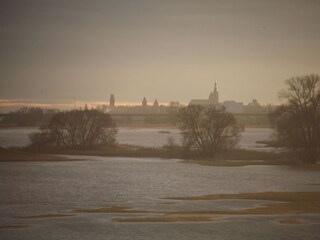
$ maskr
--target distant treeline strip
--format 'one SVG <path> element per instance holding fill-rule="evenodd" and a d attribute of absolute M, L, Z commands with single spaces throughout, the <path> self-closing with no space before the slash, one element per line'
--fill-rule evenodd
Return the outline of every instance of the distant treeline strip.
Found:
<path fill-rule="evenodd" d="M 48 109 L 37 107 L 22 107 L 20 109 L 0 116 L 0 123 L 2 127 L 26 127 L 39 126 L 48 122 L 55 113 L 60 111 L 56 109 Z M 115 113 L 117 114 L 110 113 L 112 118 L 119 126 L 126 125 L 135 125 L 148 124 L 146 125 L 162 124 L 175 126 L 178 121 L 177 117 L 177 113 L 173 113 L 169 111 L 167 114 L 153 114 L 131 113 Z M 268 115 L 267 113 L 259 113 L 255 114 L 249 113 L 251 114 L 233 114 L 237 120 L 241 125 L 248 126 L 257 126 L 266 127 L 270 126 Z"/>
<path fill-rule="evenodd" d="M 36 126 L 40 126 L 40 125 L 48 122 L 54 114 L 55 114 L 60 111 L 56 109 L 46 109 L 38 107 L 23 107 L 18 110 L 9 113 L 2 116 L 1 123 L 2 126 L 9 126 L 7 127 L 14 126 L 23 127 Z"/>

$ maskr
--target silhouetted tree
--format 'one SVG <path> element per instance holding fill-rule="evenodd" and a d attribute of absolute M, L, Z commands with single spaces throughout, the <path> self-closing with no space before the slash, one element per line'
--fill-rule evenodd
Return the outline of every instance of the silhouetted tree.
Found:
<path fill-rule="evenodd" d="M 183 139 L 185 147 L 195 147 L 202 150 L 205 156 L 209 156 L 214 157 L 217 152 L 223 149 L 234 147 L 234 146 L 238 141 L 240 132 L 242 129 L 238 124 L 235 118 L 232 114 L 226 112 L 224 108 L 215 108 L 214 106 L 206 107 L 196 105 L 192 105 L 181 109 L 179 114 L 180 120 L 180 127 L 183 132 Z"/>
<path fill-rule="evenodd" d="M 286 100 L 286 103 L 280 106 L 271 113 L 271 119 L 275 127 L 277 140 L 283 143 L 288 148 L 294 151 L 299 159 L 301 161 L 305 163 L 316 163 L 320 156 L 319 152 L 320 150 L 320 79 L 318 75 L 312 74 L 299 77 L 294 77 L 286 81 L 287 89 L 279 93 L 280 98 Z"/>
<path fill-rule="evenodd" d="M 60 112 L 54 115 L 48 123 L 41 126 L 41 132 L 30 135 L 30 138 L 34 146 L 55 146 L 60 147 L 83 148 L 93 148 L 93 147 L 109 145 L 115 143 L 115 138 L 117 131 L 114 123 L 109 114 L 106 114 L 96 110 L 72 110 L 74 111 Z"/>

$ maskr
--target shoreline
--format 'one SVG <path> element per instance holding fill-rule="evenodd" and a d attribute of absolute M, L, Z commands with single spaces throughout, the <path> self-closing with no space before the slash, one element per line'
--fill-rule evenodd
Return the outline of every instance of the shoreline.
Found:
<path fill-rule="evenodd" d="M 74 159 L 62 156 L 58 156 L 53 154 L 50 154 L 34 153 L 18 150 L 16 150 L 8 149 L 0 147 L 0 163 L 6 163 L 10 162 L 14 163 L 29 162 L 42 162 L 73 161 L 81 161 L 81 159 Z"/>
<path fill-rule="evenodd" d="M 84 161 L 84 159 L 79 158 L 74 158 L 74 156 L 112 157 L 139 158 L 177 159 L 182 160 L 182 162 L 189 164 L 195 164 L 212 167 L 237 167 L 263 165 L 272 166 L 289 166 L 301 169 L 310 170 L 320 170 L 320 164 L 311 165 L 303 164 L 289 159 L 287 154 L 270 152 L 260 152 L 249 150 L 235 149 L 220 153 L 214 158 L 203 157 L 197 152 L 192 152 L 188 154 L 181 152 L 181 149 L 160 149 L 146 148 L 129 145 L 119 145 L 111 149 L 84 150 L 66 149 L 50 149 L 18 148 L 0 148 L 0 162 L 28 162 L 63 161 Z"/>
<path fill-rule="evenodd" d="M 152 129 L 152 128 L 159 129 L 179 129 L 179 127 L 175 125 L 169 124 L 148 124 L 143 123 L 139 124 L 117 124 L 117 128 L 130 128 L 137 129 L 141 128 L 141 129 L 145 128 Z M 39 129 L 40 126 L 16 126 L 0 125 L 0 129 Z M 268 125 L 244 125 L 244 128 L 264 129 L 271 129 L 272 127 Z"/>

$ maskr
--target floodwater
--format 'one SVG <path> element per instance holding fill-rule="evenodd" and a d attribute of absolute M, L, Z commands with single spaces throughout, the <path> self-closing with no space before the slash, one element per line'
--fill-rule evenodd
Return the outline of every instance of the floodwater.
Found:
<path fill-rule="evenodd" d="M 255 216 L 246 215 L 240 216 L 212 216 L 216 221 L 188 222 L 151 222 L 147 223 L 131 222 L 116 222 L 114 218 L 135 218 L 140 217 L 155 218 L 163 217 L 159 211 L 205 210 L 219 210 L 242 209 L 260 206 L 265 201 L 243 200 L 196 201 L 167 200 L 168 197 L 194 196 L 211 194 L 277 191 L 320 191 L 320 175 L 318 171 L 309 171 L 283 166 L 211 167 L 188 163 L 175 159 L 132 158 L 114 157 L 68 156 L 82 161 L 48 162 L 0 162 L 0 239 L 24 240 L 29 239 L 41 239 L 45 240 L 68 239 L 100 240 L 105 239 L 153 239 L 191 239 L 239 239 L 243 240 L 270 239 L 319 239 L 320 231 L 320 214 L 314 214 Z M 148 129 L 120 128 L 117 138 L 117 142 L 152 147 L 162 147 L 167 141 L 168 137 L 172 137 L 178 143 L 182 137 L 177 129 Z M 29 143 L 28 134 L 37 129 L 0 129 L 0 146 L 23 146 Z M 243 131 L 239 147 L 249 149 L 270 150 L 255 142 L 268 139 L 272 133 L 271 129 L 252 129 Z M 143 213 L 75 213 L 74 209 L 91 209 L 116 206 L 127 207 L 137 210 L 150 211 Z M 280 224 L 279 221 L 290 218 L 299 218 L 301 224 Z M 50 214 L 68 214 L 72 216 L 56 217 L 21 218 L 21 217 L 44 216 Z"/>
<path fill-rule="evenodd" d="M 84 208 L 89 209 L 110 206 L 127 206 L 143 210 L 185 210 L 208 209 L 235 209 L 252 207 L 262 203 L 258 201 L 233 200 L 221 201 L 181 201 L 164 199 L 170 197 L 227 193 L 278 191 L 320 191 L 320 176 L 318 171 L 307 171 L 281 166 L 212 167 L 191 164 L 178 160 L 98 157 L 84 156 L 73 156 L 73 158 L 81 158 L 85 161 L 58 162 L 0 163 L 0 239 L 42 239 L 46 240 L 57 239 L 86 239 L 90 240 L 115 239 L 226 239 L 242 239 L 246 240 L 267 239 L 319 239 L 320 231 L 320 214 L 300 214 L 296 216 L 225 216 L 213 222 L 143 223 L 126 223 L 113 221 L 114 218 L 156 216 L 151 213 L 118 213 L 71 213 L 75 209 Z M 74 216 L 50 218 L 36 218 L 24 219 L 18 217 L 51 214 L 70 213 Z M 278 220 L 297 217 L 303 221 L 300 225 L 279 224 Z M 20 228 L 11 228 L 7 226 L 25 226 Z"/>
<path fill-rule="evenodd" d="M 172 138 L 176 143 L 180 144 L 182 138 L 179 129 L 148 128 L 119 128 L 117 136 L 117 142 L 124 144 L 129 144 L 148 147 L 161 147 L 168 143 L 168 138 Z M 239 148 L 267 151 L 274 150 L 271 148 L 266 147 L 262 144 L 255 143 L 256 141 L 267 140 L 271 137 L 272 133 L 272 129 L 264 128 L 247 128 L 241 135 L 241 139 L 238 145 Z M 6 147 L 17 146 L 25 146 L 30 143 L 29 137 L 28 136 L 30 133 L 38 131 L 36 128 L 18 128 L 14 129 L 0 129 L 0 146 Z"/>

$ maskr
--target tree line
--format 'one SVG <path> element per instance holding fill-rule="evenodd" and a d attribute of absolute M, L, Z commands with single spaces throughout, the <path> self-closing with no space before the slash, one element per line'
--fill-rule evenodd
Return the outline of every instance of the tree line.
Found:
<path fill-rule="evenodd" d="M 306 163 L 316 163 L 320 158 L 320 76 L 312 73 L 311 75 L 299 76 L 286 80 L 286 84 L 287 88 L 279 93 L 279 98 L 285 100 L 285 103 L 280 106 L 274 111 L 270 115 L 276 134 L 276 139 L 284 145 L 288 149 L 295 153 L 299 160 Z"/>
<path fill-rule="evenodd" d="M 15 111 L 10 112 L 3 116 L 0 123 L 3 125 L 8 126 L 19 126 L 24 127 L 35 126 L 39 126 L 44 123 L 48 122 L 51 118 L 54 115 L 60 111 L 56 109 L 45 109 L 38 107 L 23 107 Z"/>
<path fill-rule="evenodd" d="M 304 163 L 316 163 L 320 157 L 320 77 L 314 74 L 291 78 L 286 81 L 286 89 L 280 92 L 280 96 L 285 102 L 270 113 L 270 118 L 274 128 L 276 140 L 297 156 L 298 160 Z M 114 145 L 117 131 L 116 126 L 110 115 L 96 110 L 86 110 L 74 110 L 66 112 L 57 112 L 45 123 L 41 127 L 39 133 L 33 134 L 30 137 L 34 146 L 46 146 L 80 148 L 91 148 Z M 181 109 L 178 114 L 179 118 L 178 123 L 183 135 L 183 148 L 189 151 L 196 150 L 201 151 L 203 156 L 213 158 L 221 151 L 231 149 L 236 145 L 240 138 L 240 134 L 243 129 L 238 123 L 234 116 L 226 111 L 224 107 L 206 106 L 188 106 Z"/>

